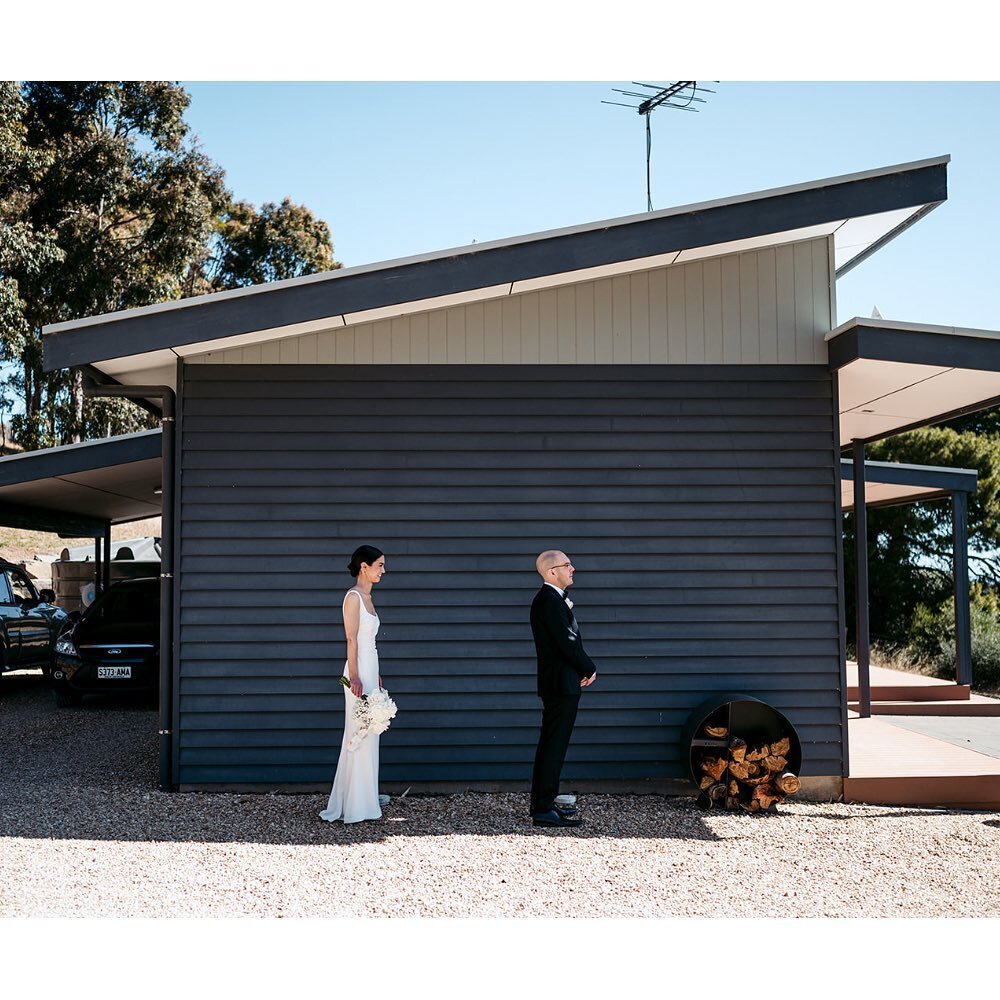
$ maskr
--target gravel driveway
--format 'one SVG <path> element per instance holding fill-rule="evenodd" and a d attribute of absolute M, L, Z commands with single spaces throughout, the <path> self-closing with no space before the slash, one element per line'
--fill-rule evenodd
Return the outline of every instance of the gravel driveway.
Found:
<path fill-rule="evenodd" d="M 579 832 L 534 829 L 526 819 L 527 794 L 464 794 L 393 799 L 378 823 L 328 825 L 316 818 L 326 795 L 199 793 L 165 794 L 156 790 L 156 714 L 148 705 L 119 701 L 57 711 L 39 676 L 15 675 L 0 679 L 0 916 L 309 916 L 656 916 L 1000 916 L 1000 813 L 786 802 L 775 816 L 750 816 L 700 812 L 689 799 L 642 796 L 580 795 L 579 804 L 587 823 Z"/>

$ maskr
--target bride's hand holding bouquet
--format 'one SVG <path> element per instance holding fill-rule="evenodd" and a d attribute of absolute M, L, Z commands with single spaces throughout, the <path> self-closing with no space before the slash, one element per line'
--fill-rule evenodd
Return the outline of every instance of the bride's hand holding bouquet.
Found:
<path fill-rule="evenodd" d="M 396 705 L 384 688 L 380 687 L 369 695 L 361 694 L 354 706 L 353 717 L 358 729 L 347 744 L 348 751 L 354 751 L 370 733 L 381 734 L 387 730 L 397 711 Z M 339 679 L 344 686 L 353 688 L 353 683 L 343 676 Z"/>

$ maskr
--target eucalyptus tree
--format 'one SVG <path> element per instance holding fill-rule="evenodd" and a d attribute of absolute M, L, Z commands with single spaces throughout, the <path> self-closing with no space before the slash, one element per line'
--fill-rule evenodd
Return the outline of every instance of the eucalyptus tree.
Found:
<path fill-rule="evenodd" d="M 289 200 L 260 210 L 231 198 L 222 169 L 201 151 L 183 117 L 191 99 L 181 86 L 161 81 L 4 83 L 0 92 L 0 352 L 9 372 L 4 385 L 6 400 L 23 404 L 10 420 L 13 437 L 24 448 L 38 448 L 148 427 L 148 416 L 132 404 L 118 400 L 83 400 L 79 373 L 43 373 L 40 332 L 44 325 L 242 285 L 336 267 L 327 225 Z"/>

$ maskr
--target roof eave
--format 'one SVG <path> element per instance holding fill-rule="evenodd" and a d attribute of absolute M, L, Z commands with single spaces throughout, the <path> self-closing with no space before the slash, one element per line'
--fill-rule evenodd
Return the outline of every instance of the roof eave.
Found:
<path fill-rule="evenodd" d="M 61 324 L 43 329 L 44 365 L 46 371 L 177 348 L 243 335 L 258 330 L 291 326 L 412 301 L 459 294 L 467 291 L 790 231 L 856 217 L 914 208 L 917 216 L 946 199 L 948 156 L 920 162 L 677 209 L 464 248 L 405 261 L 339 271 L 286 282 Z M 909 217 L 896 233 L 916 219 Z"/>

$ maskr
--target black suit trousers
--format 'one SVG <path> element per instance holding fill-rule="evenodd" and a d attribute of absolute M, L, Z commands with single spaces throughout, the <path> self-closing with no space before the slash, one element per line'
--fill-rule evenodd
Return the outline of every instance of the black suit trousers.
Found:
<path fill-rule="evenodd" d="M 571 694 L 560 694 L 544 697 L 541 731 L 535 757 L 532 780 L 531 797 L 531 813 L 548 812 L 553 807 L 558 791 L 561 772 L 577 713 L 580 697 L 578 692 Z"/>

